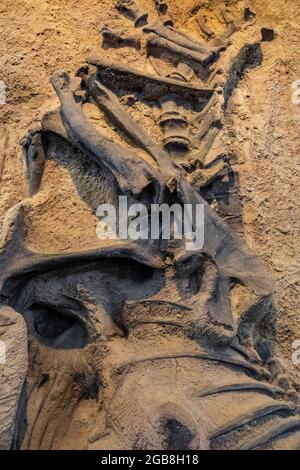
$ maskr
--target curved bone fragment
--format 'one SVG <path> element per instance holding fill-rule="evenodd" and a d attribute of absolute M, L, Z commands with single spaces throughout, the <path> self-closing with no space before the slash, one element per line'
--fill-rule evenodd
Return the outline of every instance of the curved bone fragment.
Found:
<path fill-rule="evenodd" d="M 87 264 L 107 259 L 117 258 L 124 259 L 130 259 L 151 267 L 159 269 L 163 267 L 163 263 L 152 241 L 145 241 L 141 240 L 136 243 L 129 241 L 122 241 L 118 240 L 114 241 L 99 243 L 99 247 L 94 249 L 69 253 L 49 253 L 32 251 L 26 244 L 26 237 L 27 233 L 26 222 L 26 207 L 24 203 L 20 203 L 9 211 L 4 222 L 0 253 L 1 259 L 0 282 L 1 294 L 8 298 L 14 294 L 14 290 L 23 276 L 45 272 L 62 267 Z"/>
<path fill-rule="evenodd" d="M 130 192 L 134 194 L 140 194 L 143 189 L 148 186 L 151 182 L 158 181 L 160 178 L 155 168 L 151 168 L 147 163 L 137 156 L 131 150 L 127 150 L 104 136 L 91 125 L 82 110 L 80 105 L 76 101 L 71 86 L 70 77 L 66 71 L 57 71 L 51 78 L 51 82 L 61 101 L 61 111 L 62 119 L 72 143 L 85 152 L 97 162 L 101 161 L 113 174 L 118 182 L 122 190 Z"/>

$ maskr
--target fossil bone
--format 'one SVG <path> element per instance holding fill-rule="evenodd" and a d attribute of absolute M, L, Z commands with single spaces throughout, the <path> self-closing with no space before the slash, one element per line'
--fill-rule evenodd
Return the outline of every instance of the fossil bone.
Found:
<path fill-rule="evenodd" d="M 171 170 L 168 157 L 158 144 L 156 144 L 146 131 L 136 122 L 131 117 L 127 111 L 123 108 L 115 94 L 97 80 L 90 79 L 87 84 L 89 89 L 100 108 L 112 119 L 114 123 L 130 137 L 136 143 L 153 157 L 156 162 L 165 173 L 171 177 L 174 177 L 174 172 L 169 170 Z"/>
<path fill-rule="evenodd" d="M 164 136 L 163 142 L 166 149 L 170 151 L 179 152 L 187 152 L 191 146 L 191 142 L 189 132 L 189 124 L 187 119 L 183 112 L 183 108 L 178 105 L 178 97 L 175 95 L 168 95 L 160 99 L 161 110 L 160 123 Z"/>
<path fill-rule="evenodd" d="M 140 27 L 147 23 L 148 17 L 148 13 L 140 8 L 137 1 L 135 0 L 118 0 L 117 3 L 117 8 L 120 12 L 124 14 L 134 21 L 135 27 Z"/>
<path fill-rule="evenodd" d="M 197 52 L 201 54 L 208 54 L 220 52 L 218 48 L 210 48 L 207 44 L 203 44 L 197 41 L 192 39 L 183 33 L 179 31 L 172 28 L 167 27 L 163 25 L 158 21 L 154 23 L 149 25 L 143 28 L 143 31 L 147 33 L 154 33 L 162 38 L 166 39 L 169 41 L 173 42 L 177 45 L 192 51 Z"/>
<path fill-rule="evenodd" d="M 1 305 L 0 308 L 0 342 L 1 340 L 0 368 L 1 372 L 0 377 L 0 446 L 1 450 L 10 450 L 14 432 L 15 423 L 20 396 L 27 372 L 28 358 L 27 330 L 23 316 L 10 307 Z M 3 345 L 5 345 L 5 350 L 3 350 Z"/>
<path fill-rule="evenodd" d="M 155 5 L 158 13 L 162 22 L 165 26 L 168 26 L 173 27 L 174 24 L 171 16 L 169 13 L 168 8 L 168 4 L 167 0 L 154 0 Z"/>
<path fill-rule="evenodd" d="M 180 80 L 188 83 L 189 82 L 191 81 L 194 75 L 194 71 L 192 67 L 186 63 L 184 62 L 179 62 L 178 66 L 176 71 L 171 73 L 169 76 L 170 78 Z"/>
<path fill-rule="evenodd" d="M 113 30 L 104 25 L 102 28 L 103 44 L 104 46 L 127 47 L 133 47 L 140 50 L 141 44 L 141 35 L 133 35 L 129 36 L 122 32 Z"/>
<path fill-rule="evenodd" d="M 21 143 L 23 150 L 23 154 L 26 165 L 26 171 L 29 189 L 29 195 L 32 196 L 39 190 L 42 178 L 44 171 L 46 156 L 45 141 L 43 141 L 42 135 L 38 130 L 28 132 L 27 136 L 22 139 Z"/>
<path fill-rule="evenodd" d="M 206 89 L 186 83 L 178 80 L 152 75 L 127 66 L 127 65 L 118 63 L 111 61 L 107 61 L 97 57 L 91 57 L 87 59 L 87 63 L 96 66 L 101 80 L 104 84 L 110 86 L 140 93 L 144 99 L 157 99 L 166 94 L 176 94 L 183 98 L 190 103 L 194 103 L 202 99 L 207 100 L 213 95 L 214 90 L 210 89 Z M 156 86 L 146 86 L 148 83 L 152 83 Z"/>
<path fill-rule="evenodd" d="M 182 46 L 178 45 L 170 40 L 163 38 L 158 35 L 154 33 L 149 33 L 147 39 L 147 44 L 148 52 L 151 53 L 156 49 L 161 49 L 172 53 L 181 58 L 185 58 L 200 64 L 204 67 L 208 66 L 216 60 L 217 60 L 219 56 L 219 52 L 204 53 L 202 52 L 195 52 L 195 51 Z"/>
<path fill-rule="evenodd" d="M 138 194 L 154 180 L 155 170 L 150 170 L 147 164 L 140 159 L 131 151 L 127 151 L 119 145 L 106 138 L 91 125 L 83 114 L 80 104 L 76 103 L 71 87 L 70 76 L 64 71 L 57 71 L 51 78 L 51 82 L 61 101 L 61 113 L 64 125 L 68 127 L 67 132 L 72 142 L 97 162 L 100 161 L 112 172 L 119 184 L 122 190 Z"/>

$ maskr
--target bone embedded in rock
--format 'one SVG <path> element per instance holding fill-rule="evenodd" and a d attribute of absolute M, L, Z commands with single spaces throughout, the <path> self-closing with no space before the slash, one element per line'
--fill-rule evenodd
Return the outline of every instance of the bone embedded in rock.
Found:
<path fill-rule="evenodd" d="M 28 359 L 27 355 L 27 333 L 25 321 L 21 315 L 11 308 L 7 306 L 1 306 L 0 309 L 0 450 L 8 450 L 11 448 L 19 400 L 26 375 Z"/>
<path fill-rule="evenodd" d="M 163 140 L 164 147 L 170 152 L 179 153 L 184 153 L 191 149 L 191 143 L 188 120 L 184 112 L 184 108 L 180 105 L 180 101 L 176 95 L 169 95 L 160 99 L 161 111 L 160 122 L 160 126 L 164 135 Z"/>
<path fill-rule="evenodd" d="M 46 144 L 44 140 L 41 132 L 38 130 L 28 134 L 21 142 L 26 168 L 26 173 L 28 184 L 29 196 L 32 196 L 36 194 L 40 188 L 41 182 L 43 175 L 45 166 L 46 156 L 46 150 L 45 148 Z"/>
<path fill-rule="evenodd" d="M 172 54 L 180 58 L 188 59 L 203 66 L 203 68 L 207 68 L 214 62 L 219 58 L 219 50 L 216 52 L 212 51 L 207 53 L 199 52 L 192 50 L 177 44 L 154 33 L 149 33 L 147 39 L 147 49 L 149 55 L 154 54 L 161 50 Z M 219 49 L 223 51 L 223 48 Z"/>
<path fill-rule="evenodd" d="M 133 47 L 137 49 L 141 48 L 141 35 L 129 35 L 124 32 L 111 29 L 105 25 L 101 29 L 102 34 L 103 38 L 103 47 Z"/>
<path fill-rule="evenodd" d="M 173 27 L 174 23 L 172 18 L 169 12 L 169 8 L 167 0 L 154 0 L 155 6 L 158 13 L 161 21 L 162 21 L 163 25 Z"/>
<path fill-rule="evenodd" d="M 132 20 L 134 21 L 135 28 L 136 27 L 141 27 L 146 24 L 147 24 L 148 18 L 148 12 L 140 8 L 139 3 L 135 0 L 118 0 L 116 5 L 118 10 L 123 14 L 127 16 Z"/>

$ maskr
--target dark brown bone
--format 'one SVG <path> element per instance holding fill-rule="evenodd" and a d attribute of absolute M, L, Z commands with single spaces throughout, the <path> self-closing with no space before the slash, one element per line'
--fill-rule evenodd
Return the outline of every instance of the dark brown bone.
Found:
<path fill-rule="evenodd" d="M 87 59 L 87 63 L 96 66 L 101 82 L 108 86 L 113 87 L 141 94 L 142 98 L 147 99 L 157 99 L 166 94 L 176 94 L 191 104 L 199 103 L 199 99 L 209 99 L 215 91 L 211 89 L 205 89 L 169 78 L 162 77 L 149 74 L 130 67 L 125 64 L 104 60 L 98 57 L 91 57 Z"/>
<path fill-rule="evenodd" d="M 148 13 L 140 8 L 136 0 L 118 0 L 117 4 L 117 8 L 120 12 L 124 14 L 134 21 L 134 23 L 136 27 L 140 27 L 146 24 L 148 19 Z"/>
<path fill-rule="evenodd" d="M 43 143 L 42 135 L 39 130 L 31 131 L 22 139 L 21 143 L 23 151 L 23 154 L 26 166 L 26 173 L 28 184 L 29 196 L 33 196 L 35 194 L 39 191 L 42 178 L 44 172 L 46 157 L 45 140 Z"/>
<path fill-rule="evenodd" d="M 119 31 L 115 31 L 110 29 L 104 25 L 101 30 L 103 38 L 103 47 L 111 47 L 109 46 L 117 47 L 133 47 L 140 50 L 141 44 L 141 36 L 135 35 L 128 36 L 124 33 Z"/>
<path fill-rule="evenodd" d="M 57 71 L 51 78 L 51 82 L 61 102 L 61 112 L 63 123 L 72 142 L 76 146 L 97 162 L 101 162 L 112 172 L 119 184 L 121 189 L 126 192 L 128 191 L 134 194 L 139 194 L 152 182 L 157 178 L 160 179 L 154 168 L 150 168 L 147 163 L 135 155 L 133 151 L 128 151 L 111 140 L 106 138 L 91 125 L 85 116 L 80 105 L 76 101 L 72 90 L 70 77 L 66 71 Z"/>

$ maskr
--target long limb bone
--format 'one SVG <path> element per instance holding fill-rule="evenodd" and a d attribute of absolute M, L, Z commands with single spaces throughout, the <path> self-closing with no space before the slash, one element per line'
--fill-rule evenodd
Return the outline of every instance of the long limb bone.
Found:
<path fill-rule="evenodd" d="M 115 94 L 101 83 L 98 80 L 90 79 L 87 83 L 88 88 L 98 105 L 117 125 L 125 133 L 136 143 L 148 153 L 152 156 L 163 172 L 168 177 L 174 177 L 173 167 L 169 165 L 169 160 L 167 155 L 161 148 L 138 123 L 133 120 L 127 111 L 123 108 Z"/>
<path fill-rule="evenodd" d="M 177 45 L 198 53 L 208 55 L 212 53 L 216 53 L 220 52 L 220 49 L 204 44 L 192 39 L 183 33 L 163 25 L 158 21 L 154 23 L 143 28 L 143 31 L 147 33 L 154 33 L 160 37 L 172 42 Z"/>
<path fill-rule="evenodd" d="M 84 115 L 80 105 L 76 101 L 71 86 L 70 77 L 66 71 L 57 71 L 51 78 L 51 82 L 61 101 L 61 111 L 62 119 L 71 140 L 78 148 L 87 152 L 87 154 L 97 162 L 100 161 L 112 172 L 119 184 L 121 189 L 126 192 L 128 191 L 134 194 L 138 194 L 153 181 L 158 182 L 160 178 L 154 167 L 150 168 L 145 161 L 142 160 L 131 151 L 125 149 L 111 140 L 105 137 L 92 126 Z"/>
<path fill-rule="evenodd" d="M 154 33 L 149 33 L 147 40 L 147 45 L 149 53 L 155 48 L 161 49 L 172 53 L 181 58 L 188 59 L 200 64 L 204 67 L 206 67 L 213 62 L 219 57 L 219 54 L 214 52 L 207 54 L 202 53 L 191 50 L 181 46 L 167 39 L 161 37 Z"/>

